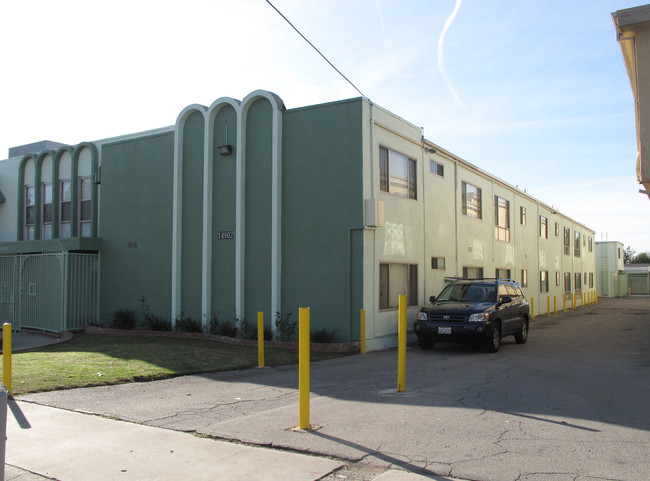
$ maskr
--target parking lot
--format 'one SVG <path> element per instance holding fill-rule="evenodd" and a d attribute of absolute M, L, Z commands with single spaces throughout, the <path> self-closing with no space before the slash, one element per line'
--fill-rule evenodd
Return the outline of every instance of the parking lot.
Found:
<path fill-rule="evenodd" d="M 20 400 L 113 417 L 151 426 L 199 433 L 217 438 L 332 457 L 348 463 L 349 479 L 369 479 L 354 474 L 394 467 L 442 479 L 453 478 L 489 481 L 650 480 L 650 349 L 650 297 L 633 296 L 620 299 L 603 299 L 596 305 L 548 316 L 538 316 L 532 321 L 527 344 L 517 345 L 512 337 L 505 338 L 498 354 L 489 354 L 481 347 L 471 345 L 437 344 L 432 351 L 421 351 L 416 344 L 408 345 L 406 392 L 397 394 L 397 351 L 387 350 L 311 364 L 311 431 L 293 430 L 298 421 L 298 366 L 199 375 L 154 382 L 26 395 Z"/>

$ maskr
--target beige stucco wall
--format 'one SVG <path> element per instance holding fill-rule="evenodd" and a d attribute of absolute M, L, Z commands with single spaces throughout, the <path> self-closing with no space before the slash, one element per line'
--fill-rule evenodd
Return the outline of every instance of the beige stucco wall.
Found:
<path fill-rule="evenodd" d="M 397 328 L 397 309 L 379 309 L 379 263 L 418 264 L 418 304 L 425 305 L 431 295 L 437 295 L 444 286 L 446 277 L 462 276 L 464 266 L 484 268 L 484 277 L 495 277 L 497 268 L 510 269 L 512 278 L 521 283 L 521 269 L 527 269 L 529 285 L 524 288 L 526 295 L 534 300 L 535 314 L 546 314 L 548 306 L 563 309 L 564 273 L 570 272 L 574 291 L 574 273 L 581 273 L 584 291 L 595 291 L 595 285 L 589 288 L 589 273 L 595 281 L 594 232 L 526 194 L 433 144 L 423 143 L 421 129 L 370 103 L 364 104 L 364 198 L 375 198 L 383 201 L 385 226 L 366 230 L 364 236 L 364 305 L 366 316 L 368 347 L 372 349 L 395 345 Z M 380 145 L 417 160 L 417 200 L 407 199 L 379 190 L 379 149 Z M 462 184 L 463 180 L 482 189 L 482 219 L 474 219 L 462 214 Z M 509 201 L 510 242 L 495 240 L 494 199 L 497 195 Z M 540 294 L 539 270 L 549 271 L 549 292 Z M 539 237 L 539 215 L 548 218 L 548 240 Z M 568 256 L 564 254 L 563 237 L 564 227 L 571 229 L 571 244 Z M 431 269 L 431 257 L 444 257 L 446 266 L 445 271 Z M 429 160 L 444 165 L 444 177 L 430 173 Z M 581 257 L 574 257 L 574 231 L 581 233 Z M 527 225 L 520 225 L 520 206 L 526 207 Z M 408 308 L 409 330 L 418 307 Z M 555 234 L 555 223 L 559 225 L 559 236 Z M 436 152 L 428 152 L 424 148 L 434 148 Z M 556 281 L 559 272 L 559 286 Z"/>

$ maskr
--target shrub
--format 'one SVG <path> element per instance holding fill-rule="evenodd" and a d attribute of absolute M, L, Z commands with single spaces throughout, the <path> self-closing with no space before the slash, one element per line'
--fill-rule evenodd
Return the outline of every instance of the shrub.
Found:
<path fill-rule="evenodd" d="M 318 343 L 333 343 L 337 342 L 337 336 L 335 331 L 325 328 L 321 328 L 323 329 L 319 329 L 313 330 L 310 334 L 311 342 Z"/>
<path fill-rule="evenodd" d="M 245 318 L 239 323 L 240 327 L 239 332 L 241 337 L 244 339 L 253 340 L 258 340 L 258 332 L 257 323 L 253 324 L 249 323 Z M 273 337 L 272 332 L 269 328 L 264 328 L 264 340 L 271 341 Z"/>
<path fill-rule="evenodd" d="M 283 317 L 280 312 L 276 312 L 275 324 L 276 328 L 275 339 L 277 341 L 289 341 L 293 340 L 295 335 L 297 331 L 297 322 L 290 320 L 293 313 L 289 312 Z"/>
<path fill-rule="evenodd" d="M 180 332 L 201 333 L 203 332 L 202 326 L 201 322 L 185 317 L 182 313 L 176 320 L 176 331 Z"/>
<path fill-rule="evenodd" d="M 210 333 L 215 335 L 219 335 L 229 337 L 237 337 L 237 327 L 228 321 L 221 323 L 216 317 L 212 319 L 210 326 Z"/>
<path fill-rule="evenodd" d="M 167 320 L 161 316 L 155 315 L 149 315 L 146 320 L 147 326 L 148 329 L 154 331 L 172 331 L 171 321 Z"/>
<path fill-rule="evenodd" d="M 133 310 L 126 308 L 115 310 L 112 316 L 111 321 L 110 327 L 117 329 L 127 329 L 131 330 L 135 327 L 137 318 L 135 313 Z"/>
<path fill-rule="evenodd" d="M 140 304 L 140 313 L 144 322 L 144 328 L 153 331 L 172 331 L 172 323 L 163 317 L 151 313 L 151 309 L 149 309 L 149 304 L 147 304 L 147 297 L 142 296 L 137 299 Z"/>

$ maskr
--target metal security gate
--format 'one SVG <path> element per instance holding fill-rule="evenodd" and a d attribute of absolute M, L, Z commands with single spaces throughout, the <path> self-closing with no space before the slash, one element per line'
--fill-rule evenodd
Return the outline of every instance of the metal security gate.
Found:
<path fill-rule="evenodd" d="M 632 294 L 650 294 L 650 272 L 628 272 L 628 279 L 629 285 Z"/>
<path fill-rule="evenodd" d="M 10 323 L 14 326 L 18 325 L 14 315 L 15 309 L 16 267 L 16 256 L 0 256 L 0 324 L 6 323 Z"/>
<path fill-rule="evenodd" d="M 11 322 L 15 329 L 30 328 L 54 332 L 83 329 L 85 323 L 97 323 L 99 316 L 99 254 L 85 254 L 61 252 L 45 254 L 22 254 L 0 257 L 0 322 Z"/>

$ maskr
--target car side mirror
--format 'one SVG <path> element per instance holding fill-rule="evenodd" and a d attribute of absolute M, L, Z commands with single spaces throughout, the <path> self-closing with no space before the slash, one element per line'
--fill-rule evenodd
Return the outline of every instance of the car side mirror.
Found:
<path fill-rule="evenodd" d="M 509 296 L 503 296 L 500 301 L 500 304 L 510 303 L 512 302 L 512 298 Z"/>
<path fill-rule="evenodd" d="M 434 297 L 436 296 L 430 296 L 429 300 L 431 304 L 435 303 L 436 298 Z"/>

